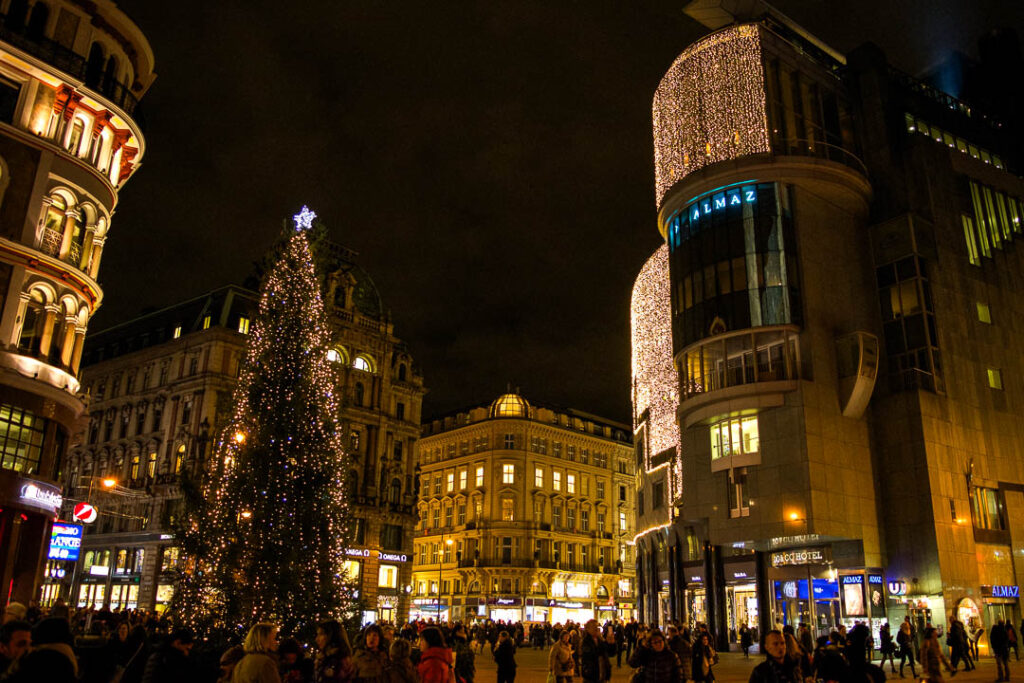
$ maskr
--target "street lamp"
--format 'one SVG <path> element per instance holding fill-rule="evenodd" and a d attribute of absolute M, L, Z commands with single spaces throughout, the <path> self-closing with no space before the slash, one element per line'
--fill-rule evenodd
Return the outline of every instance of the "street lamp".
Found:
<path fill-rule="evenodd" d="M 450 537 L 445 541 L 445 533 L 442 529 L 441 536 L 441 544 L 439 552 L 438 577 L 437 593 L 438 597 L 438 620 L 440 623 L 441 617 L 441 611 L 442 579 L 442 568 L 444 560 L 444 545 L 453 546 L 453 541 Z M 449 622 L 451 619 L 451 609 L 449 609 Z"/>

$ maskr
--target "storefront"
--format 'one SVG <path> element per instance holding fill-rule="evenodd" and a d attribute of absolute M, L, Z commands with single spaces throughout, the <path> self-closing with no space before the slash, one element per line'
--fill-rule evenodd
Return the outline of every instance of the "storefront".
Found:
<path fill-rule="evenodd" d="M 590 601 L 558 600 L 549 600 L 548 604 L 551 624 L 564 624 L 569 621 L 582 624 L 595 617 L 594 603 Z"/>
<path fill-rule="evenodd" d="M 523 620 L 523 599 L 518 597 L 505 597 L 492 597 L 487 599 L 488 611 L 488 618 L 493 621 L 518 622 Z"/>
<path fill-rule="evenodd" d="M 698 623 L 706 623 L 707 619 L 706 602 L 706 590 L 704 576 L 704 567 L 703 562 L 686 564 L 683 568 L 685 579 L 685 598 L 686 620 L 691 629 Z"/>
<path fill-rule="evenodd" d="M 439 604 L 438 598 L 421 598 L 413 598 L 410 610 L 410 621 L 416 621 L 420 620 L 449 621 L 449 606 L 447 603 Z"/>
<path fill-rule="evenodd" d="M 56 517 L 62 503 L 61 489 L 56 485 L 32 478 L 22 476 L 12 471 L 0 470 L 0 579 L 3 601 L 19 601 L 27 604 L 38 597 L 38 589 L 51 531 L 51 524 Z"/>
<path fill-rule="evenodd" d="M 531 622 L 549 622 L 549 613 L 548 600 L 545 598 L 527 598 L 525 607 L 526 621 Z"/>
<path fill-rule="evenodd" d="M 842 615 L 840 604 L 840 585 L 835 572 L 831 567 L 831 548 L 827 546 L 788 549 L 769 553 L 769 574 L 772 603 L 772 623 L 796 627 L 801 623 L 813 625 L 814 635 L 827 634 L 841 623 Z"/>
<path fill-rule="evenodd" d="M 1019 607 L 1020 587 L 1016 585 L 1002 584 L 1004 585 L 981 585 L 981 597 L 984 605 L 986 622 L 991 626 L 1001 619 L 1016 626 L 1020 623 L 1021 615 Z"/>
<path fill-rule="evenodd" d="M 756 591 L 756 562 L 752 559 L 743 559 L 736 561 L 725 561 L 724 566 L 724 574 L 726 586 L 726 602 L 729 637 L 731 643 L 737 643 L 740 626 L 745 625 L 751 629 L 758 629 L 759 604 Z"/>

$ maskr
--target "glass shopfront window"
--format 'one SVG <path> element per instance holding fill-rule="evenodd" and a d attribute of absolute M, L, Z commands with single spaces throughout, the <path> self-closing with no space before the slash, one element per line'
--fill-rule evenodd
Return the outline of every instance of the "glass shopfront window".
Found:
<path fill-rule="evenodd" d="M 42 453 L 44 437 L 47 421 L 30 412 L 12 405 L 0 404 L 0 468 L 28 474 L 38 473 Z"/>
<path fill-rule="evenodd" d="M 789 207 L 789 197 L 785 186 L 775 183 L 747 183 L 723 188 L 699 198 L 669 218 L 667 228 L 673 289 L 672 296 L 676 340 L 683 347 L 716 333 L 762 326 L 798 323 L 802 320 L 794 234 Z"/>

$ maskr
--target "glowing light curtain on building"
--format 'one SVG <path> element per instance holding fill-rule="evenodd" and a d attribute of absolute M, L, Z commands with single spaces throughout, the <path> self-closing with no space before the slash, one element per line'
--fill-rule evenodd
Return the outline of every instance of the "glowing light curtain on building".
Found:
<path fill-rule="evenodd" d="M 759 27 L 748 24 L 733 27 L 716 32 L 695 43 L 680 54 L 662 79 L 654 97 L 653 112 L 656 200 L 659 209 L 668 190 L 689 173 L 717 162 L 770 151 L 767 123 L 764 75 Z"/>

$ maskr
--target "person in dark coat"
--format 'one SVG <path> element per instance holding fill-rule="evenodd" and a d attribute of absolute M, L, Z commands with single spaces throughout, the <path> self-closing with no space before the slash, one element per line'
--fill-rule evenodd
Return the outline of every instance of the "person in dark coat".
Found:
<path fill-rule="evenodd" d="M 698 636 L 697 641 L 694 645 L 693 650 L 691 669 L 691 678 L 695 681 L 701 681 L 708 683 L 715 680 L 713 669 L 717 655 L 710 642 L 710 634 L 706 631 L 702 631 Z"/>
<path fill-rule="evenodd" d="M 142 683 L 175 683 L 194 680 L 198 672 L 189 656 L 194 640 L 193 634 L 188 629 L 178 629 L 170 634 L 164 644 L 149 656 L 142 679 Z"/>
<path fill-rule="evenodd" d="M 453 652 L 455 656 L 455 665 L 456 683 L 473 683 L 475 676 L 475 655 L 472 648 L 464 625 L 458 623 L 453 630 L 451 642 Z M 534 630 L 541 631 L 536 626 Z"/>
<path fill-rule="evenodd" d="M 513 683 L 516 675 L 517 665 L 515 659 L 516 648 L 515 644 L 507 631 L 501 631 L 495 644 L 492 651 L 494 659 L 497 665 L 497 683 Z"/>
<path fill-rule="evenodd" d="M 786 641 L 781 631 L 771 629 L 765 636 L 764 645 L 766 660 L 754 668 L 749 679 L 749 683 L 801 683 L 801 677 L 800 670 L 796 662 L 786 656 L 787 650 Z"/>
<path fill-rule="evenodd" d="M 652 630 L 645 639 L 640 641 L 628 661 L 629 666 L 635 668 L 642 668 L 642 683 L 683 683 L 682 667 L 678 657 L 669 647 L 665 638 L 660 630 Z"/>
<path fill-rule="evenodd" d="M 354 674 L 354 667 L 352 663 L 352 649 L 346 633 L 340 623 L 335 620 L 327 620 L 318 624 L 315 641 L 318 651 L 314 664 L 314 680 L 318 683 L 344 683 L 351 680 Z"/>
<path fill-rule="evenodd" d="M 31 626 L 27 621 L 17 620 L 5 622 L 0 628 L 0 675 L 7 671 L 13 663 L 27 652 L 31 644 Z"/>
<path fill-rule="evenodd" d="M 749 651 L 752 645 L 752 631 L 744 622 L 739 629 L 739 640 L 740 646 L 744 653 L 744 658 L 749 659 Z"/>
<path fill-rule="evenodd" d="M 591 619 L 585 625 L 580 637 L 579 656 L 579 669 L 584 683 L 600 683 L 605 680 L 604 673 L 610 673 L 610 660 L 608 656 L 608 645 L 601 635 L 598 623 L 595 619 Z"/>
<path fill-rule="evenodd" d="M 57 618 L 49 618 L 41 621 L 32 629 L 32 649 L 15 662 L 4 678 L 5 683 L 75 683 L 78 678 L 78 662 L 72 648 L 73 638 L 68 621 Z"/>
<path fill-rule="evenodd" d="M 989 638 L 990 646 L 997 663 L 997 681 L 1010 681 L 1009 664 L 1009 639 L 1005 627 L 1005 623 L 1003 619 L 998 619 L 996 624 L 993 625 L 990 631 Z"/>

